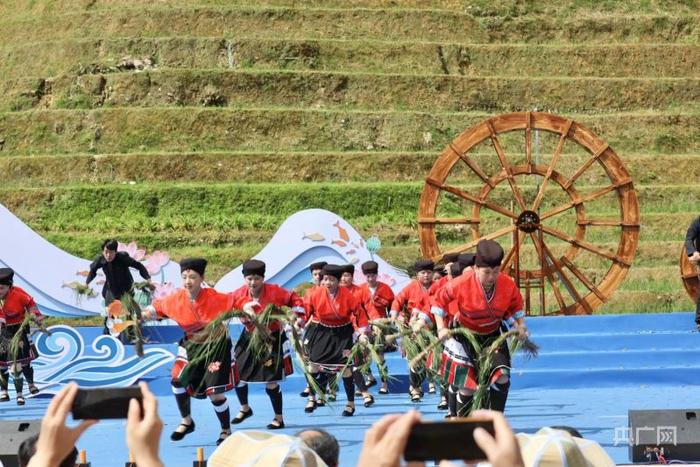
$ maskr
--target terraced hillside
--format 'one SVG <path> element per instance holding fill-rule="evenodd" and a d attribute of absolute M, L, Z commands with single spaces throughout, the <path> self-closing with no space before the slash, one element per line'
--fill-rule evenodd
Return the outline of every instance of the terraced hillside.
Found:
<path fill-rule="evenodd" d="M 306 207 L 321 207 L 337 212 L 367 235 L 378 234 L 384 243 L 380 254 L 395 265 L 405 266 L 418 256 L 417 207 L 424 180 L 439 152 L 467 127 L 500 113 L 537 110 L 560 114 L 588 126 L 611 145 L 627 165 L 638 191 L 642 215 L 639 252 L 625 283 L 600 312 L 681 310 L 691 307 L 678 280 L 679 243 L 700 199 L 700 3 L 696 0 L 574 1 L 570 2 L 418 0 L 201 0 L 6 0 L 0 3 L 0 201 L 52 242 L 78 255 L 91 256 L 103 238 L 113 236 L 180 255 L 201 254 L 211 259 L 213 280 L 259 250 L 286 216 Z M 592 193 L 608 184 L 604 171 L 594 167 L 575 183 L 581 193 Z M 588 156 L 565 144 L 557 170 L 574 173 Z M 613 220 L 619 213 L 613 195 L 599 198 L 589 212 Z M 493 149 L 485 144 L 472 154 L 491 174 L 501 169 Z M 450 225 L 440 232 L 441 246 L 463 244 L 468 228 Z M 588 238 L 614 252 L 619 230 L 592 230 Z M 557 141 L 538 133 L 536 149 L 540 163 L 549 163 Z M 523 157 L 524 145 L 515 137 L 503 139 L 506 151 L 514 160 Z M 481 181 L 465 170 L 453 176 L 463 189 L 478 189 Z M 594 281 L 602 261 L 582 255 L 578 264 Z M 445 197 L 446 210 L 463 214 L 469 204 Z M 543 210 L 561 203 L 555 188 L 547 188 Z M 520 181 L 527 196 L 534 197 L 538 189 L 531 177 Z M 495 190 L 491 197 L 506 207 L 511 201 L 507 192 Z M 565 231 L 573 220 L 565 214 L 551 222 Z M 567 246 L 553 242 L 555 253 Z"/>

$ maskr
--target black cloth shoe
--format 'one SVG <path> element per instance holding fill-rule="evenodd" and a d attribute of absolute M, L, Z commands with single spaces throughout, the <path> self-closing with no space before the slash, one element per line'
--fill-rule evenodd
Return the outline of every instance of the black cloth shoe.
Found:
<path fill-rule="evenodd" d="M 308 387 L 306 387 L 303 391 L 299 393 L 299 396 L 304 398 L 308 397 L 310 392 Z"/>
<path fill-rule="evenodd" d="M 239 424 L 243 422 L 246 419 L 252 416 L 254 412 L 250 409 L 247 411 L 240 410 L 239 412 L 231 421 L 232 424 Z"/>
<path fill-rule="evenodd" d="M 308 401 L 306 407 L 305 405 L 304 411 L 307 413 L 313 413 L 317 406 L 317 403 L 314 401 Z"/>
<path fill-rule="evenodd" d="M 177 429 L 171 433 L 170 437 L 172 441 L 178 441 L 183 439 L 186 435 L 191 433 L 195 431 L 195 424 L 193 420 L 190 425 L 182 423 L 177 427 L 179 428 L 183 426 L 186 428 L 184 431 L 177 431 Z"/>
<path fill-rule="evenodd" d="M 388 388 L 380 388 L 378 391 L 378 393 L 384 395 L 389 394 L 389 392 Z"/>
<path fill-rule="evenodd" d="M 29 384 L 28 387 L 30 394 L 34 395 L 39 393 L 40 392 L 37 386 L 33 384 Z"/>
<path fill-rule="evenodd" d="M 218 446 L 229 437 L 231 433 L 227 431 L 221 431 L 219 437 L 216 441 L 216 445 Z"/>
<path fill-rule="evenodd" d="M 374 386 L 377 384 L 377 380 L 374 378 L 367 378 L 366 383 L 367 388 L 369 388 Z"/>
<path fill-rule="evenodd" d="M 25 405 L 25 400 L 23 396 L 22 395 L 18 395 L 16 399 L 16 402 L 18 406 L 22 406 Z"/>
<path fill-rule="evenodd" d="M 0 394 L 0 402 L 6 402 L 10 400 L 10 398 L 7 392 L 8 391 L 2 391 Z"/>
<path fill-rule="evenodd" d="M 364 407 L 371 407 L 375 402 L 374 397 L 371 395 L 369 395 L 363 398 L 364 402 Z"/>
<path fill-rule="evenodd" d="M 275 419 L 272 422 L 267 425 L 267 429 L 272 430 L 277 430 L 285 428 L 285 425 L 283 421 L 279 421 Z"/>
<path fill-rule="evenodd" d="M 355 412 L 355 407 L 353 406 L 347 405 L 342 413 L 342 416 L 347 417 L 353 416 Z"/>
<path fill-rule="evenodd" d="M 448 402 L 444 399 L 440 401 L 441 402 L 437 405 L 437 409 L 440 410 L 447 410 L 449 407 Z"/>

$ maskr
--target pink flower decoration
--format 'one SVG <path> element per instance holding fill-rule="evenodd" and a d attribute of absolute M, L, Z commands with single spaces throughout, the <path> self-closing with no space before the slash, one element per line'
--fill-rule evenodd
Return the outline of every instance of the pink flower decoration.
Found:
<path fill-rule="evenodd" d="M 136 242 L 132 241 L 127 245 L 120 242 L 118 244 L 118 251 L 126 251 L 131 257 L 137 261 L 143 260 L 145 256 L 145 250 L 141 249 L 138 249 Z"/>
<path fill-rule="evenodd" d="M 153 298 L 156 299 L 163 298 L 172 294 L 177 290 L 173 284 L 169 282 L 162 284 L 154 281 L 155 289 L 153 294 Z"/>
<path fill-rule="evenodd" d="M 221 366 L 221 362 L 217 361 L 213 362 L 211 362 L 208 366 L 208 371 L 212 373 L 213 373 L 219 370 Z"/>
<path fill-rule="evenodd" d="M 156 250 L 152 254 L 145 258 L 144 264 L 148 270 L 149 274 L 154 275 L 160 272 L 160 271 L 170 260 L 169 253 Z"/>

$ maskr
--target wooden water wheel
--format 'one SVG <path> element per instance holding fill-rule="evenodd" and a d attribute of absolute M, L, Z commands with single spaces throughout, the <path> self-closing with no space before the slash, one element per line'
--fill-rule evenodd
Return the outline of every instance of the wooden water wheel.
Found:
<path fill-rule="evenodd" d="M 691 263 L 688 259 L 687 251 L 684 244 L 680 254 L 680 270 L 683 283 L 685 289 L 693 303 L 697 302 L 698 295 L 700 292 L 700 279 L 698 273 L 698 267 Z"/>
<path fill-rule="evenodd" d="M 527 313 L 532 315 L 533 293 L 539 294 L 539 313 L 589 314 L 608 299 L 624 279 L 636 253 L 640 225 L 638 200 L 631 177 L 621 160 L 609 145 L 590 130 L 574 121 L 557 115 L 538 112 L 521 112 L 501 115 L 484 121 L 466 130 L 446 146 L 434 164 L 426 180 L 420 201 L 418 220 L 422 254 L 437 261 L 446 253 L 472 251 L 481 238 L 497 239 L 507 252 L 502 267 L 503 271 L 511 274 L 524 292 Z"/>

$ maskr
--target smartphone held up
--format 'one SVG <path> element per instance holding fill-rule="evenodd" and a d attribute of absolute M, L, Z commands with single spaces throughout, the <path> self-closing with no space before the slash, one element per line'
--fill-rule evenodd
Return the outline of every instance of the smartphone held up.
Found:
<path fill-rule="evenodd" d="M 409 461 L 419 461 L 460 460 L 477 461 L 486 459 L 486 455 L 476 443 L 473 436 L 474 428 L 481 427 L 494 436 L 494 423 L 490 420 L 485 420 L 469 418 L 460 418 L 442 422 L 425 422 L 414 425 L 409 437 L 404 454 L 404 460 Z"/>
<path fill-rule="evenodd" d="M 72 412 L 73 419 L 123 419 L 127 418 L 130 399 L 135 399 L 142 405 L 142 395 L 141 388 L 137 386 L 130 387 L 104 388 L 79 389 L 73 403 Z"/>

